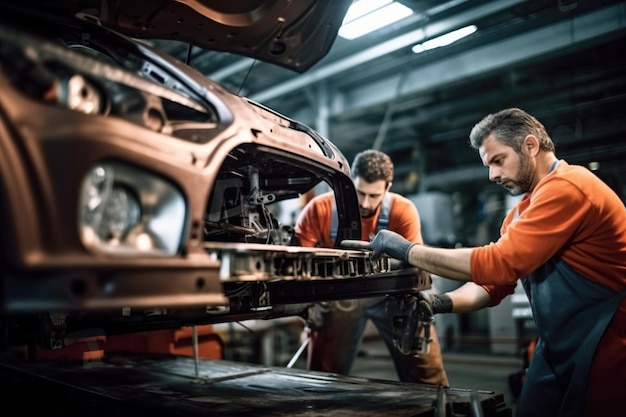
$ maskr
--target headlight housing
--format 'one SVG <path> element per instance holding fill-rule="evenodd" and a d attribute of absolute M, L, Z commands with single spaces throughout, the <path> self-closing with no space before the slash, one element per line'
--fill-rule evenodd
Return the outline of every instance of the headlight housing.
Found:
<path fill-rule="evenodd" d="M 110 254 L 121 255 L 127 254 L 131 255 L 142 254 L 166 256 L 176 254 L 180 247 L 184 229 L 187 208 L 185 199 L 180 190 L 170 182 L 152 173 L 132 165 L 116 162 L 99 163 L 91 168 L 82 180 L 80 193 L 78 225 L 82 242 L 90 249 Z"/>

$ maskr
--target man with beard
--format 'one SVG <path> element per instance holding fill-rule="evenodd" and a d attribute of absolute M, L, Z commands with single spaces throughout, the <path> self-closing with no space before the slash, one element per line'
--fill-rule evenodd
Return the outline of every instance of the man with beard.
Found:
<path fill-rule="evenodd" d="M 399 380 L 406 382 L 416 382 L 435 385 L 448 386 L 448 380 L 443 365 L 437 334 L 433 325 L 430 332 L 432 338 L 429 353 L 417 355 L 403 355 L 393 344 L 391 319 L 386 311 L 385 298 L 340 301 L 331 304 L 327 311 L 317 311 L 321 316 L 321 324 L 311 327 L 311 342 L 308 347 L 308 369 L 348 375 L 356 356 L 368 320 L 372 320 L 391 354 Z M 417 209 L 410 200 L 396 193 L 390 192 L 393 176 L 393 163 L 387 154 L 375 150 L 367 150 L 356 155 L 351 167 L 351 175 L 355 185 L 361 214 L 362 239 L 367 240 L 381 229 L 391 230 L 412 241 L 422 242 L 420 219 Z M 333 247 L 336 230 L 333 220 L 336 216 L 334 195 L 330 192 L 313 198 L 305 207 L 296 224 L 295 230 L 302 247 Z"/>
<path fill-rule="evenodd" d="M 497 304 L 513 291 L 519 278 L 528 296 L 539 336 L 518 403 L 518 416 L 623 416 L 626 372 L 626 210 L 622 201 L 607 185 L 587 169 L 556 158 L 554 145 L 541 122 L 520 109 L 511 108 L 487 116 L 470 131 L 470 143 L 478 150 L 483 163 L 489 170 L 489 179 L 501 185 L 512 194 L 524 196 L 505 218 L 497 241 L 481 247 L 452 249 L 435 248 L 412 242 L 390 231 L 380 231 L 372 242 L 359 244 L 372 250 L 374 258 L 385 254 L 405 261 L 425 271 L 468 283 L 456 290 L 442 295 L 424 296 L 423 307 L 435 313 L 468 312 Z"/>

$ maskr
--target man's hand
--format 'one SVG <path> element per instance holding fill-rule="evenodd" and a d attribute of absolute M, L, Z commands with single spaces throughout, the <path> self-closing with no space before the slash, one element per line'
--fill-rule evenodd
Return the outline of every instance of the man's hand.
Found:
<path fill-rule="evenodd" d="M 421 314 L 427 317 L 435 315 L 433 314 L 446 313 L 451 313 L 453 305 L 451 298 L 445 294 L 439 295 L 420 292 L 418 294 L 418 308 Z"/>
<path fill-rule="evenodd" d="M 378 232 L 374 239 L 369 244 L 369 249 L 372 250 L 372 259 L 377 260 L 384 254 L 396 259 L 399 259 L 408 264 L 408 259 L 410 250 L 416 243 L 411 242 L 400 235 L 394 232 L 385 229 Z"/>

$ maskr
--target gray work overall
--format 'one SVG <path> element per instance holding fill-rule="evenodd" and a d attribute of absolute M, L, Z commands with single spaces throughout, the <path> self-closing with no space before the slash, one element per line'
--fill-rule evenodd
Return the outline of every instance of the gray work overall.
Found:
<path fill-rule="evenodd" d="M 540 336 L 531 362 L 518 404 L 517 413 L 519 417 L 539 416 L 564 417 L 583 416 L 585 412 L 586 384 L 591 363 L 598 344 L 605 330 L 626 294 L 626 291 L 618 293 L 582 275 L 558 258 L 553 258 L 541 268 L 521 281 L 527 293 Z"/>

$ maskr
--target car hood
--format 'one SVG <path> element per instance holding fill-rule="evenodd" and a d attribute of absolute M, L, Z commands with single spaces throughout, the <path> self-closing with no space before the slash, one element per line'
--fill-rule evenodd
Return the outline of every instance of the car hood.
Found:
<path fill-rule="evenodd" d="M 176 0 L 156 1 L 116 0 L 63 0 L 51 2 L 47 0 L 22 0 L 13 7 L 27 8 L 33 13 L 62 17 L 73 16 L 92 17 L 108 28 L 134 38 L 178 40 L 204 49 L 227 52 L 250 57 L 291 69 L 297 72 L 304 72 L 325 56 L 333 44 L 344 16 L 353 0 L 308 0 L 304 1 L 270 0 Z"/>

